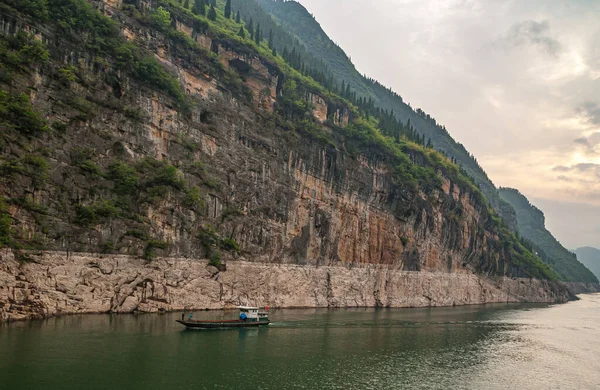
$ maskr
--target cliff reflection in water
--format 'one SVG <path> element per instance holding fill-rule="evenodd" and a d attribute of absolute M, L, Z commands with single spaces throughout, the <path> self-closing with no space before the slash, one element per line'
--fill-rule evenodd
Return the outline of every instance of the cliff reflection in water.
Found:
<path fill-rule="evenodd" d="M 93 315 L 55 318 L 46 321 L 12 324 L 0 326 L 0 381 L 9 388 L 135 388 L 238 388 L 252 384 L 259 388 L 504 388 L 547 388 L 557 384 L 561 388 L 588 388 L 600 380 L 596 355 L 599 345 L 596 337 L 600 322 L 600 296 L 586 296 L 582 301 L 556 306 L 524 305 L 503 305 L 426 309 L 400 309 L 280 310 L 272 312 L 273 325 L 268 328 L 245 330 L 209 331 L 184 331 L 174 321 L 181 314 L 126 316 Z M 196 318 L 232 318 L 237 312 L 194 312 Z"/>

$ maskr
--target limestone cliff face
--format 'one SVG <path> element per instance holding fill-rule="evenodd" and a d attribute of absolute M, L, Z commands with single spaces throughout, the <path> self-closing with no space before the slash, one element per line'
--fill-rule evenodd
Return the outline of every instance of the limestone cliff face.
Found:
<path fill-rule="evenodd" d="M 487 278 L 472 274 L 439 273 L 398 271 L 386 266 L 372 265 L 351 268 L 341 267 L 256 264 L 244 261 L 232 262 L 226 272 L 221 272 L 202 261 L 185 259 L 159 259 L 151 263 L 127 256 L 104 256 L 89 254 L 79 254 L 68 256 L 64 253 L 48 253 L 38 256 L 32 256 L 28 264 L 18 264 L 11 252 L 1 251 L 0 256 L 0 321 L 32 319 L 64 314 L 154 312 L 184 310 L 217 309 L 242 305 L 267 305 L 271 307 L 422 307 L 515 302 L 565 302 L 569 297 L 568 291 L 554 282 L 544 282 L 533 279 Z"/>
<path fill-rule="evenodd" d="M 304 91 L 316 124 L 331 142 L 312 136 L 308 127 L 292 128 L 275 112 L 286 77 L 274 62 L 218 36 L 210 35 L 182 17 L 173 17 L 174 28 L 197 44 L 189 51 L 124 13 L 120 1 L 94 4 L 118 23 L 123 40 L 135 43 L 174 75 L 190 104 L 184 110 L 163 90 L 118 69 L 113 59 L 99 60 L 75 42 L 66 41 L 51 28 L 13 14 L 0 17 L 0 31 L 5 38 L 27 30 L 47 42 L 52 61 L 16 75 L 10 87 L 29 96 L 33 106 L 53 128 L 53 132 L 2 144 L 2 162 L 32 164 L 21 156 L 34 156 L 47 162 L 47 173 L 41 181 L 34 173 L 5 175 L 0 181 L 0 190 L 14 223 L 11 234 L 28 249 L 65 252 L 108 253 L 107 257 L 47 253 L 38 258 L 29 251 L 18 255 L 26 262 L 20 266 L 8 252 L 2 254 L 0 296 L 7 318 L 29 317 L 37 310 L 42 314 L 222 307 L 245 302 L 278 306 L 417 306 L 512 301 L 563 301 L 569 295 L 552 283 L 509 279 L 529 275 L 511 256 L 513 249 L 502 243 L 485 204 L 468 188 L 462 188 L 438 171 L 442 187 L 412 191 L 392 176 L 392 167 L 384 154 L 369 148 L 357 152 L 346 149 L 347 138 L 338 131 L 351 123 L 350 108 L 307 87 Z M 228 270 L 217 274 L 206 269 L 203 259 L 219 248 Z M 170 260 L 141 261 L 155 253 Z M 420 155 L 410 155 L 415 164 L 420 163 Z M 136 180 L 123 183 L 123 174 Z"/>

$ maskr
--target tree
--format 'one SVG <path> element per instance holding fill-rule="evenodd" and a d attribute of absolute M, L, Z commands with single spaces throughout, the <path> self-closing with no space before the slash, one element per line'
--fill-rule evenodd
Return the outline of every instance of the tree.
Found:
<path fill-rule="evenodd" d="M 260 24 L 261 23 L 257 24 L 255 33 L 254 35 L 255 41 L 257 45 L 260 45 L 261 39 L 262 41 L 260 26 Z"/>
<path fill-rule="evenodd" d="M 238 22 L 238 24 L 241 23 L 241 18 L 240 13 L 238 10 L 236 16 L 235 20 L 237 24 Z"/>
<path fill-rule="evenodd" d="M 224 15 L 227 19 L 231 18 L 232 13 L 231 8 L 231 0 L 227 0 L 224 10 Z"/>
<path fill-rule="evenodd" d="M 150 19 L 159 29 L 163 31 L 168 29 L 171 24 L 171 17 L 169 11 L 165 10 L 161 5 L 155 12 L 151 14 Z"/>
<path fill-rule="evenodd" d="M 212 3 L 208 13 L 208 19 L 212 21 L 216 21 L 217 17 L 216 10 L 213 4 L 212 6 Z"/>
<path fill-rule="evenodd" d="M 189 9 L 190 5 L 190 1 L 189 0 L 185 0 L 184 5 L 183 5 L 185 9 Z"/>
<path fill-rule="evenodd" d="M 250 38 L 253 39 L 254 39 L 254 28 L 253 19 L 251 18 L 249 23 L 246 27 L 250 34 Z"/>
<path fill-rule="evenodd" d="M 239 32 L 238 31 L 238 36 L 239 36 L 244 39 L 246 38 L 246 36 L 245 31 L 243 26 L 241 26 Z"/>
<path fill-rule="evenodd" d="M 268 47 L 271 49 L 275 48 L 274 47 L 274 42 L 273 31 L 274 30 L 270 29 L 269 34 Z"/>
<path fill-rule="evenodd" d="M 272 54 L 275 58 L 277 56 L 277 52 L 275 47 L 273 47 L 272 50 Z"/>
<path fill-rule="evenodd" d="M 197 15 L 206 15 L 206 4 L 204 0 L 195 0 L 194 5 L 192 8 L 192 12 Z"/>

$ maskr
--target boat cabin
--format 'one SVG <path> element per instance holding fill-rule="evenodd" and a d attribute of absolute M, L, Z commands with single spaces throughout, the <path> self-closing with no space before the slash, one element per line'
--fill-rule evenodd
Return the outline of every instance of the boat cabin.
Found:
<path fill-rule="evenodd" d="M 237 308 L 239 308 L 240 312 L 239 316 L 241 320 L 252 322 L 264 321 L 268 321 L 268 314 L 266 311 L 262 311 L 257 307 L 253 307 L 241 306 Z"/>

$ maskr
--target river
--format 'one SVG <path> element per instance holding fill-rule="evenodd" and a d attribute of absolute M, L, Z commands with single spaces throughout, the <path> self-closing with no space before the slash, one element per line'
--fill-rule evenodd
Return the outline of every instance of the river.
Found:
<path fill-rule="evenodd" d="M 267 328 L 206 331 L 185 331 L 174 321 L 182 314 L 144 315 L 88 315 L 59 317 L 46 320 L 0 325 L 0 389 L 213 389 L 217 388 L 292 389 L 385 389 L 406 388 L 429 389 L 583 389 L 600 388 L 600 295 L 583 295 L 581 300 L 561 305 L 495 305 L 423 309 L 317 309 L 273 310 L 271 314 L 272 325 Z M 194 318 L 236 317 L 236 312 L 196 312 Z"/>

